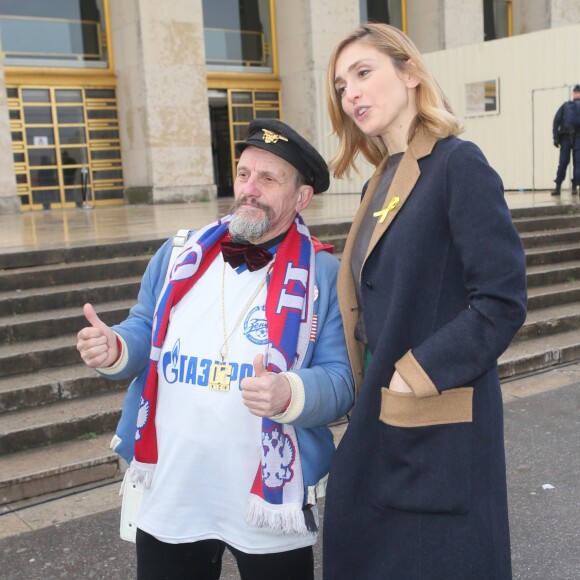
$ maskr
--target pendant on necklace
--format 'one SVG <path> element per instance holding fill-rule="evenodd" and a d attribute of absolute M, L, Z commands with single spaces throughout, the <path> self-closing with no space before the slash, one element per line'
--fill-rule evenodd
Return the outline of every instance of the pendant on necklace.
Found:
<path fill-rule="evenodd" d="M 226 392 L 229 391 L 231 379 L 233 372 L 232 365 L 221 362 L 222 363 L 211 363 L 209 374 L 208 389 L 213 390 Z"/>

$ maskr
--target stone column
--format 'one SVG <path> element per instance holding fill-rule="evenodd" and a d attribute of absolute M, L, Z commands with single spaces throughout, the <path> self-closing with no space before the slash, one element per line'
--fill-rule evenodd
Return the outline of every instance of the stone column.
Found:
<path fill-rule="evenodd" d="M 513 25 L 513 34 L 518 35 L 550 28 L 550 5 L 551 0 L 537 0 L 533 2 L 527 2 L 520 0 L 516 0 L 512 3 Z"/>
<path fill-rule="evenodd" d="M 213 172 L 204 44 L 202 5 L 201 0 L 175 0 L 167 3 L 154 0 L 124 0 L 110 3 L 112 36 L 116 72 L 118 77 L 118 100 L 126 197 L 129 202 L 149 202 L 156 203 L 185 202 L 216 197 Z"/>
<path fill-rule="evenodd" d="M 284 121 L 297 130 L 316 147 L 327 161 L 336 152 L 336 144 L 334 138 L 329 137 L 331 129 L 326 108 L 326 68 L 331 52 L 338 41 L 359 24 L 360 20 L 359 4 L 350 0 L 276 0 L 276 10 L 278 59 L 282 90 L 282 112 Z M 329 192 L 337 191 L 332 183 Z"/>
<path fill-rule="evenodd" d="M 444 27 L 445 33 L 445 49 L 448 49 L 483 42 L 484 40 L 484 18 L 482 0 L 443 0 L 443 10 L 445 21 Z"/>
<path fill-rule="evenodd" d="M 551 22 L 551 28 L 573 25 L 580 22 L 580 5 L 577 0 L 550 0 Z"/>
<path fill-rule="evenodd" d="M 21 204 L 17 194 L 16 178 L 14 169 L 11 137 L 10 124 L 7 102 L 5 78 L 3 64 L 3 54 L 0 47 L 0 214 L 13 213 L 21 211 Z"/>
<path fill-rule="evenodd" d="M 422 53 L 437 51 L 482 42 L 484 37 L 483 4 L 481 0 L 407 0 L 407 17 L 408 27 L 407 32 Z"/>

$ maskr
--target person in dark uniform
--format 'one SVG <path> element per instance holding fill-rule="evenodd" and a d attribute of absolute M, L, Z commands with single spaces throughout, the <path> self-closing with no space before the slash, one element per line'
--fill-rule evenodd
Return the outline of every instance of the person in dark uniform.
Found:
<path fill-rule="evenodd" d="M 349 173 L 359 152 L 377 169 L 366 187 L 345 246 L 338 277 L 338 296 L 357 395 L 346 431 L 331 465 L 325 508 L 323 558 L 325 580 L 510 580 L 511 568 L 503 425 L 503 410 L 497 363 L 526 317 L 526 275 L 524 250 L 505 201 L 502 182 L 476 145 L 455 137 L 462 130 L 446 99 L 411 40 L 397 28 L 382 24 L 365 24 L 345 37 L 334 50 L 328 68 L 328 105 L 333 128 L 339 139 L 339 151 L 328 165 L 337 178 Z"/>
<path fill-rule="evenodd" d="M 573 164 L 572 195 L 578 195 L 580 188 L 580 84 L 576 84 L 573 89 L 573 99 L 562 104 L 556 113 L 553 123 L 553 134 L 554 146 L 560 148 L 559 162 L 555 181 L 557 187 L 550 193 L 555 196 L 561 194 L 561 185 L 565 178 L 571 155 L 572 153 Z"/>

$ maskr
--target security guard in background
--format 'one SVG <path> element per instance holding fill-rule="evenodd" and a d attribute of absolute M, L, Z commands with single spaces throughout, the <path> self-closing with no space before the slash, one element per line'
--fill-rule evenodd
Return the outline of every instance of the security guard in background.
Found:
<path fill-rule="evenodd" d="M 555 180 L 556 188 L 550 193 L 555 196 L 561 194 L 561 185 L 565 178 L 566 172 L 570 159 L 571 152 L 573 152 L 573 168 L 572 191 L 572 195 L 578 195 L 580 187 L 580 84 L 576 84 L 573 89 L 573 100 L 567 101 L 559 108 L 554 118 L 553 125 L 553 131 L 554 147 L 560 147 L 559 163 Z"/>

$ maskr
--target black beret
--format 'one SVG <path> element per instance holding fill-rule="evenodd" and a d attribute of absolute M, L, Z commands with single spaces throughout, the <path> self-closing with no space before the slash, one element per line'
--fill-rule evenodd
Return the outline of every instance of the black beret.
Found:
<path fill-rule="evenodd" d="M 575 92 L 579 92 L 580 90 L 580 84 L 578 84 L 574 86 L 573 91 Z"/>
<path fill-rule="evenodd" d="M 248 146 L 253 146 L 267 151 L 282 158 L 296 168 L 303 177 L 306 184 L 313 186 L 314 193 L 325 192 L 329 186 L 329 172 L 326 162 L 320 154 L 313 146 L 294 130 L 286 124 L 280 121 L 272 119 L 254 119 L 249 125 L 248 137 L 246 141 L 236 144 L 236 149 L 239 155 Z"/>

